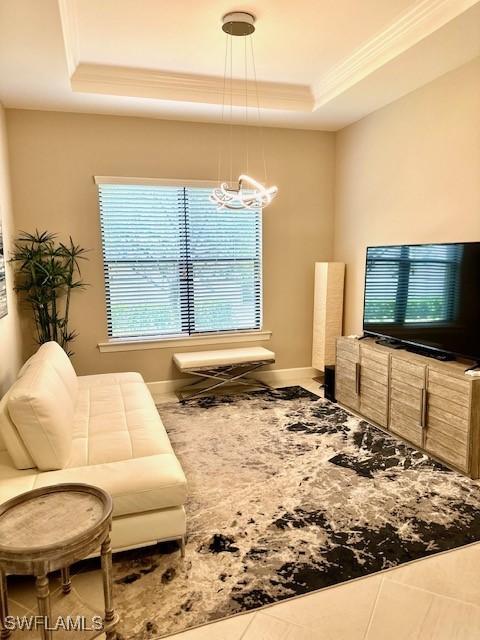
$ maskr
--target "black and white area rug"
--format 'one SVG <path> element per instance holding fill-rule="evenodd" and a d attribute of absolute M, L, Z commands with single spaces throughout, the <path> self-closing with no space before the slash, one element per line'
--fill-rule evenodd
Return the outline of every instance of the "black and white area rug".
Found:
<path fill-rule="evenodd" d="M 187 507 L 189 541 L 185 560 L 181 560 L 175 544 L 117 555 L 114 565 L 116 606 L 121 618 L 120 636 L 135 640 L 166 635 L 392 567 L 413 560 L 480 540 L 480 485 L 436 463 L 423 454 L 299 386 L 282 389 L 204 398 L 187 404 L 160 404 L 160 413 L 188 479 L 190 496 Z"/>

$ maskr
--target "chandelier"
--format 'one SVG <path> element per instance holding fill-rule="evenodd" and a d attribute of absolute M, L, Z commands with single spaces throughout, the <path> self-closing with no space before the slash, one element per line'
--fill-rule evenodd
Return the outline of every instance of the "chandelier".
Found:
<path fill-rule="evenodd" d="M 224 15 L 222 22 L 222 30 L 226 33 L 225 56 L 223 83 L 222 124 L 225 120 L 225 109 L 228 104 L 227 99 L 227 69 L 230 69 L 229 87 L 230 91 L 230 127 L 232 126 L 233 114 L 233 38 L 238 37 L 244 38 L 244 66 L 245 82 L 244 86 L 245 102 L 245 122 L 248 126 L 248 97 L 249 93 L 248 84 L 248 53 L 247 40 L 250 41 L 251 66 L 256 99 L 257 121 L 261 136 L 260 108 L 252 36 L 255 30 L 255 16 L 245 12 L 234 12 Z M 224 181 L 210 193 L 210 200 L 217 205 L 218 210 L 226 209 L 241 210 L 262 209 L 269 205 L 278 192 L 278 188 L 274 186 L 267 187 L 259 181 L 248 175 L 249 168 L 248 137 L 247 132 L 246 167 L 246 172 L 239 175 L 237 180 L 233 182 L 233 175 L 230 175 L 230 182 Z M 265 184 L 267 181 L 267 176 L 264 145 L 261 138 L 261 148 L 263 163 Z M 232 136 L 230 130 L 230 168 L 233 164 Z M 222 160 L 221 147 L 219 153 L 219 180 L 221 171 Z"/>

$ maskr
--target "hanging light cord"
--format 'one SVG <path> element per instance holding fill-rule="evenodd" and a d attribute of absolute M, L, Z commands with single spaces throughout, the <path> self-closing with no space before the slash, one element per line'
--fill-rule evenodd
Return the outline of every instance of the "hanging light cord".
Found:
<path fill-rule="evenodd" d="M 263 129 L 261 119 L 260 103 L 252 33 L 256 30 L 253 28 L 254 16 L 243 12 L 246 20 L 242 20 L 242 12 L 225 15 L 223 21 L 226 40 L 225 45 L 223 88 L 221 122 L 223 130 L 225 123 L 225 111 L 228 105 L 226 95 L 228 73 L 229 77 L 230 103 L 229 107 L 230 113 L 229 141 L 226 145 L 230 152 L 229 173 L 230 182 L 220 182 L 223 163 L 223 134 L 221 130 L 218 163 L 218 172 L 219 186 L 213 189 L 209 197 L 211 202 L 217 205 L 218 210 L 230 209 L 235 210 L 257 210 L 262 209 L 270 204 L 279 190 L 276 186 L 266 187 L 268 178 Z M 235 186 L 233 182 L 233 137 L 234 94 L 233 41 L 233 35 L 244 35 L 244 41 L 243 64 L 244 68 L 245 134 L 245 171 L 240 174 Z M 250 136 L 249 99 L 249 68 L 247 36 L 250 36 L 251 61 L 257 113 L 257 122 L 265 182 L 262 184 L 249 175 L 250 154 L 249 143 Z M 240 79 L 235 82 L 237 100 L 236 105 L 241 106 L 241 97 L 242 83 Z M 229 22 L 228 17 L 234 18 Z"/>
<path fill-rule="evenodd" d="M 249 174 L 249 135 L 248 124 L 249 126 L 248 117 L 248 75 L 247 52 L 247 39 L 245 36 L 244 41 L 244 60 L 245 82 L 245 123 L 246 129 L 245 133 L 246 151 L 246 173 Z"/>
<path fill-rule="evenodd" d="M 251 35 L 250 38 L 252 61 L 254 84 L 255 88 L 259 131 L 260 142 L 262 153 L 262 158 L 263 164 L 265 185 L 268 181 L 267 176 L 267 169 L 266 162 L 264 141 L 263 136 L 263 128 L 261 122 L 260 105 L 258 87 L 254 52 L 253 39 L 253 35 Z"/>
<path fill-rule="evenodd" d="M 225 33 L 225 46 L 224 67 L 223 80 L 222 99 L 221 120 L 221 124 L 224 125 L 225 113 L 225 107 L 226 85 L 227 68 L 228 46 L 228 35 L 229 34 Z M 220 129 L 219 142 L 218 164 L 217 173 L 217 179 L 219 182 L 221 178 L 222 160 L 223 151 L 222 138 L 223 138 L 222 129 Z"/>
<path fill-rule="evenodd" d="M 233 182 L 233 42 L 232 31 L 230 34 L 230 184 L 234 183 Z"/>

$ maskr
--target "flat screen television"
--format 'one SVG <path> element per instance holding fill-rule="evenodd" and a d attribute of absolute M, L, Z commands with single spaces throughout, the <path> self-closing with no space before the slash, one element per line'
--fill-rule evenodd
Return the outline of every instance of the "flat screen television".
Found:
<path fill-rule="evenodd" d="M 364 334 L 388 339 L 419 348 L 434 355 L 442 353 L 480 361 L 480 242 L 463 243 L 381 246 L 367 248 L 365 280 L 364 319 L 363 324 Z"/>

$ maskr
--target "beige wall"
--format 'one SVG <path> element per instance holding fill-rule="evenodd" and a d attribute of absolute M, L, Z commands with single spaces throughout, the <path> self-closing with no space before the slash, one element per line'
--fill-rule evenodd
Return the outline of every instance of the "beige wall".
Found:
<path fill-rule="evenodd" d="M 0 320 L 0 398 L 13 380 L 21 364 L 21 345 L 20 324 L 16 296 L 13 290 L 13 282 L 11 266 L 7 262 L 6 269 L 8 314 Z M 7 259 L 11 251 L 13 228 L 13 219 L 10 190 L 10 180 L 8 162 L 7 135 L 4 110 L 0 103 L 0 221 L 2 225 L 3 233 L 4 250 Z"/>
<path fill-rule="evenodd" d="M 366 246 L 383 244 L 464 241 L 480 241 L 480 58 L 442 77 L 341 131 L 337 136 L 336 170 L 335 259 L 347 263 L 345 333 L 360 333 L 362 326 L 364 265 Z"/>
<path fill-rule="evenodd" d="M 228 129 L 222 126 L 135 118 L 16 110 L 8 110 L 7 115 L 16 228 L 24 230 L 44 229 L 57 232 L 63 237 L 71 234 L 76 242 L 91 249 L 83 271 L 84 279 L 91 285 L 88 290 L 75 296 L 71 325 L 81 333 L 74 346 L 75 353 L 74 364 L 80 374 L 108 371 L 139 370 L 149 382 L 177 377 L 171 365 L 172 349 L 99 354 L 97 343 L 107 338 L 97 194 L 92 175 L 115 175 L 194 179 L 215 179 L 217 175 L 217 143 L 220 134 L 228 136 Z M 314 261 L 331 260 L 333 248 L 333 224 L 334 134 L 269 128 L 264 130 L 269 176 L 280 187 L 277 199 L 264 213 L 264 328 L 273 331 L 272 341 L 263 344 L 275 350 L 277 357 L 276 368 L 310 367 L 311 359 L 313 283 Z M 243 148 L 246 132 L 243 127 L 234 127 L 234 148 Z M 258 131 L 248 130 L 252 156 L 258 145 Z M 260 173 L 260 167 L 254 167 L 252 172 Z"/>

